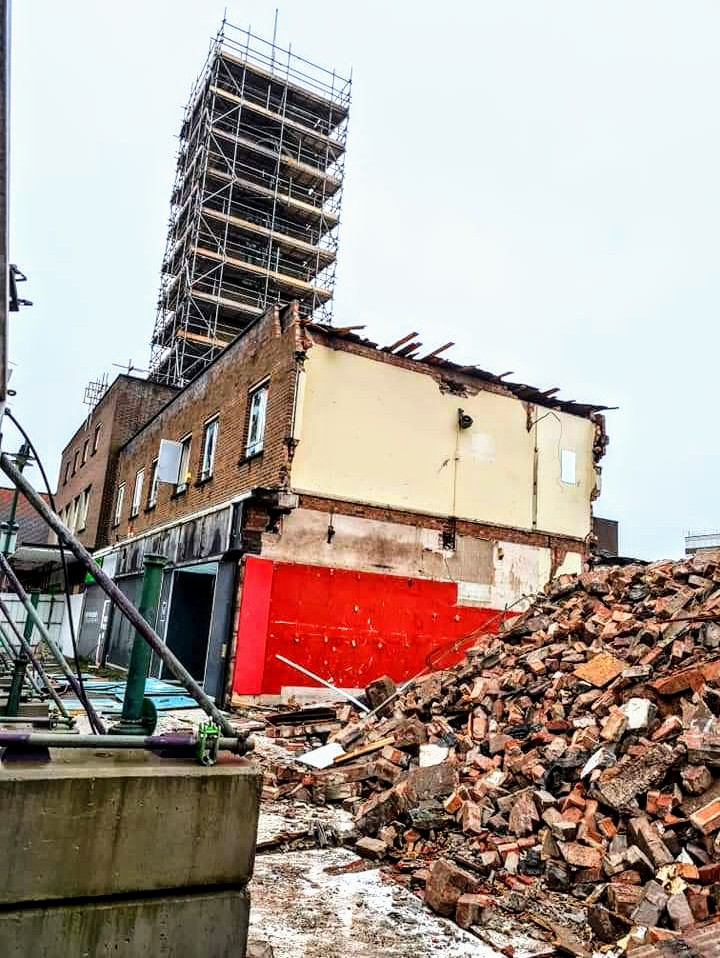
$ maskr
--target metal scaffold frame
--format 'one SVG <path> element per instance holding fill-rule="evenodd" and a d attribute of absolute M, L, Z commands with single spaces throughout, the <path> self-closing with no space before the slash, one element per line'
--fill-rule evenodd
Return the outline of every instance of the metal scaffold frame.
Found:
<path fill-rule="evenodd" d="M 229 341 L 272 304 L 299 300 L 301 315 L 331 322 L 351 84 L 351 79 L 345 79 L 245 30 L 224 23 L 190 96 L 183 121 L 156 321 L 152 338 L 151 377 L 180 386 L 199 373 Z"/>

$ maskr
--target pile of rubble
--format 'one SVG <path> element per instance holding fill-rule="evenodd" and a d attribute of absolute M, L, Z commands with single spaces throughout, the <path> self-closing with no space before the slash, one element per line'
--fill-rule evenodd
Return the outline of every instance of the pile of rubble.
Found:
<path fill-rule="evenodd" d="M 427 674 L 383 705 L 395 687 L 382 679 L 367 689 L 368 704 L 381 707 L 370 719 L 348 706 L 276 716 L 273 729 L 290 744 L 326 743 L 319 756 L 334 755 L 328 767 L 312 768 L 313 754 L 275 765 L 265 774 L 268 793 L 312 802 L 340 802 L 355 812 L 360 855 L 392 863 L 411 885 L 423 887 L 427 905 L 465 927 L 481 927 L 505 895 L 540 887 L 584 902 L 593 939 L 633 947 L 687 934 L 691 927 L 720 917 L 720 621 L 720 565 L 698 557 L 688 561 L 606 567 L 555 580 L 529 611 L 507 623 L 501 635 L 480 637 L 461 663 L 445 671 Z M 565 950 L 584 955 L 585 943 L 565 937 L 559 942 Z"/>

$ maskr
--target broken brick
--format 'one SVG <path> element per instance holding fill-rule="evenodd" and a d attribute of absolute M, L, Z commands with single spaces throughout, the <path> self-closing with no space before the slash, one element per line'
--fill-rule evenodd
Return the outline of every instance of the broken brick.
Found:
<path fill-rule="evenodd" d="M 449 916 L 453 914 L 458 901 L 464 893 L 475 890 L 477 881 L 472 874 L 444 859 L 434 861 L 430 868 L 425 887 L 425 901 L 428 906 L 441 915 Z"/>

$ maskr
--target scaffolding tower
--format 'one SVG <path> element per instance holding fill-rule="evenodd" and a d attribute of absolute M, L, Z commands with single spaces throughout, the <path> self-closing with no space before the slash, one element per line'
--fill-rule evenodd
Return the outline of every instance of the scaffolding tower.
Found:
<path fill-rule="evenodd" d="M 167 243 L 162 268 L 158 310 L 152 339 L 151 378 L 181 387 L 201 371 L 240 332 L 270 305 L 299 300 L 301 315 L 331 322 L 351 81 L 237 27 L 224 23 L 192 92 L 183 121 Z"/>

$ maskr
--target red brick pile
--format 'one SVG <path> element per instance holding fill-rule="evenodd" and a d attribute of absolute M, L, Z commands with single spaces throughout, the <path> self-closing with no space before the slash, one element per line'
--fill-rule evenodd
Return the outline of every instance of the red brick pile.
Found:
<path fill-rule="evenodd" d="M 299 771 L 299 764 L 275 767 L 266 780 L 275 792 L 317 802 L 340 801 L 356 812 L 359 854 L 391 862 L 417 884 L 424 884 L 426 904 L 464 926 L 481 926 L 500 891 L 538 885 L 585 902 L 593 938 L 606 943 L 626 938 L 632 946 L 686 933 L 690 927 L 720 915 L 720 620 L 720 565 L 698 557 L 687 561 L 607 567 L 555 580 L 531 609 L 511 622 L 501 636 L 483 636 L 455 668 L 430 674 L 388 704 L 382 717 L 352 720 L 328 736 L 346 750 L 329 769 Z M 373 702 L 383 698 L 392 687 L 388 680 L 367 690 Z"/>

